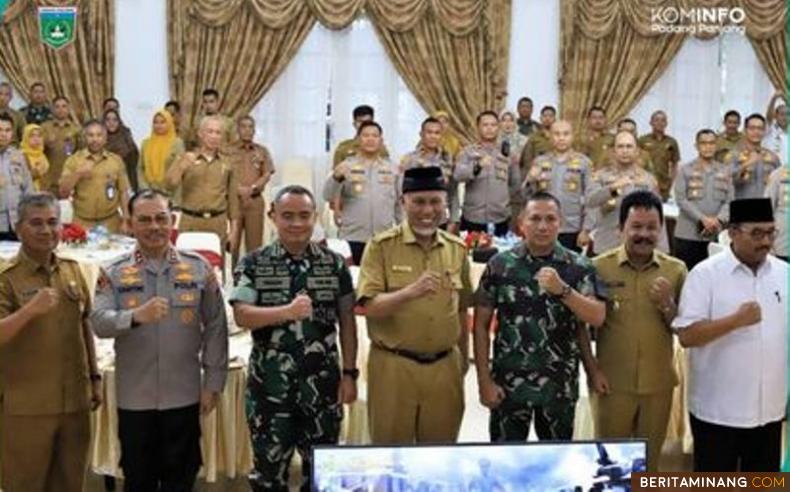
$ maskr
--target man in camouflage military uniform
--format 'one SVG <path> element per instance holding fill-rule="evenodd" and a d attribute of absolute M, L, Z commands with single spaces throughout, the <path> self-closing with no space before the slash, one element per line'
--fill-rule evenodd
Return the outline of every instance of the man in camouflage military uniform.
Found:
<path fill-rule="evenodd" d="M 593 368 L 589 335 L 584 322 L 598 327 L 605 318 L 605 303 L 595 297 L 600 296 L 595 271 L 588 259 L 561 246 L 557 241 L 561 218 L 560 204 L 554 196 L 544 193 L 536 193 L 529 198 L 520 219 L 526 239 L 513 249 L 497 254 L 488 262 L 475 296 L 474 347 L 481 402 L 491 409 L 489 428 L 491 441 L 523 441 L 527 439 L 533 416 L 538 437 L 542 440 L 568 440 L 572 438 L 576 402 L 578 395 L 578 362 L 580 354 L 588 375 Z M 489 326 L 496 311 L 498 325 L 494 345 L 494 359 L 489 369 Z M 597 378 L 591 377 L 592 386 L 600 391 Z"/>
<path fill-rule="evenodd" d="M 520 173 L 501 152 L 496 143 L 498 128 L 498 115 L 492 111 L 484 111 L 477 116 L 478 133 L 480 138 L 479 142 L 465 147 L 458 157 L 453 177 L 458 181 L 466 183 L 460 230 L 486 232 L 488 224 L 494 225 L 496 236 L 505 236 L 509 230 L 510 206 L 510 195 L 516 192 L 520 183 Z"/>
<path fill-rule="evenodd" d="M 593 106 L 588 110 L 587 117 L 587 128 L 586 132 L 577 136 L 574 146 L 577 150 L 591 159 L 595 170 L 605 167 L 609 161 L 609 154 L 610 150 L 614 145 L 614 136 L 606 130 L 607 125 L 606 112 L 601 106 Z"/>
<path fill-rule="evenodd" d="M 666 201 L 669 197 L 670 191 L 675 178 L 680 157 L 678 142 L 672 137 L 666 134 L 667 116 L 664 111 L 658 110 L 651 115 L 650 123 L 653 131 L 640 137 L 638 141 L 639 147 L 648 152 L 653 164 L 653 173 L 658 183 L 662 199 Z"/>
<path fill-rule="evenodd" d="M 719 134 L 717 139 L 715 159 L 720 162 L 725 162 L 724 155 L 729 152 L 731 152 L 744 135 L 738 130 L 741 122 L 741 116 L 739 112 L 735 110 L 730 110 L 725 113 L 723 120 L 724 131 Z"/>
<path fill-rule="evenodd" d="M 586 233 L 582 234 L 585 221 L 584 197 L 591 178 L 591 162 L 587 157 L 571 149 L 572 137 L 572 128 L 569 121 L 559 120 L 551 126 L 552 151 L 537 158 L 522 186 L 527 196 L 540 192 L 548 192 L 559 200 L 563 213 L 563 219 L 558 239 L 563 246 L 577 252 L 589 241 Z"/>
<path fill-rule="evenodd" d="M 440 147 L 442 132 L 441 122 L 437 118 L 429 117 L 424 120 L 421 126 L 420 143 L 417 149 L 403 156 L 400 163 L 399 174 L 402 176 L 406 170 L 418 167 L 437 167 L 441 169 L 447 186 L 447 204 L 449 211 L 442 223 L 448 231 L 453 233 L 457 232 L 458 224 L 460 217 L 457 184 L 453 178 L 453 159 Z"/>
<path fill-rule="evenodd" d="M 714 160 L 716 136 L 711 129 L 703 129 L 696 134 L 696 145 L 698 152 L 698 158 L 682 166 L 674 183 L 674 196 L 680 210 L 675 231 L 674 256 L 684 261 L 688 271 L 708 257 L 708 245 L 717 238 L 718 234 L 729 220 L 729 204 L 735 195 L 729 168 L 720 162 Z"/>
<path fill-rule="evenodd" d="M 771 151 L 762 147 L 766 124 L 765 119 L 762 115 L 756 113 L 747 117 L 744 122 L 745 132 L 744 138 L 735 145 L 731 152 L 724 153 L 723 162 L 731 168 L 735 190 L 735 199 L 754 198 L 762 198 L 771 173 L 781 165 L 779 157 Z"/>
<path fill-rule="evenodd" d="M 269 214 L 277 230 L 278 240 L 244 257 L 235 270 L 236 285 L 230 297 L 237 325 L 251 330 L 254 342 L 249 361 L 249 372 L 246 399 L 247 413 L 254 453 L 254 467 L 250 475 L 252 491 L 287 491 L 288 468 L 295 449 L 302 457 L 304 478 L 311 477 L 311 446 L 318 444 L 337 444 L 343 405 L 356 400 L 356 360 L 357 342 L 354 315 L 354 294 L 350 273 L 342 257 L 310 241 L 317 216 L 315 200 L 309 191 L 299 186 L 288 186 L 277 192 Z M 343 369 L 341 374 L 335 330 L 339 323 Z M 306 480 L 301 490 L 311 490 Z"/>
<path fill-rule="evenodd" d="M 551 106 L 544 106 L 541 111 L 541 128 L 531 134 L 527 142 L 522 151 L 519 162 L 520 174 L 522 177 L 527 175 L 535 159 L 540 156 L 546 154 L 552 150 L 552 141 L 551 128 L 555 121 L 556 117 L 556 109 Z"/>
<path fill-rule="evenodd" d="M 324 185 L 323 197 L 329 204 L 339 198 L 344 205 L 343 209 L 335 208 L 336 222 L 339 222 L 339 237 L 349 243 L 355 266 L 360 264 L 366 242 L 376 234 L 388 229 L 400 220 L 399 190 L 397 168 L 387 159 L 382 159 L 379 152 L 382 144 L 382 130 L 378 123 L 367 121 L 360 124 L 358 138 L 360 142 L 359 153 L 350 157 L 334 168 Z"/>
<path fill-rule="evenodd" d="M 623 131 L 617 134 L 615 138 L 615 164 L 593 173 L 592 182 L 587 193 L 585 205 L 592 211 L 586 217 L 587 223 L 584 228 L 590 229 L 594 221 L 593 235 L 594 239 L 593 247 L 595 252 L 599 254 L 620 245 L 621 241 L 618 220 L 620 203 L 625 195 L 636 189 L 644 189 L 653 191 L 658 195 L 658 186 L 653 176 L 636 164 L 637 149 L 636 138 L 631 132 Z M 661 250 L 668 250 L 665 230 L 661 237 Z"/>

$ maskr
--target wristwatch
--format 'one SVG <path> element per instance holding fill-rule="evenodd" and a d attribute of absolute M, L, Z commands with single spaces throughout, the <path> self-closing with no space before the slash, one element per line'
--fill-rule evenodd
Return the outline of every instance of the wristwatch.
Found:
<path fill-rule="evenodd" d="M 558 296 L 560 299 L 564 299 L 571 294 L 572 290 L 573 290 L 571 286 L 568 284 L 564 284 L 563 288 Z"/>
<path fill-rule="evenodd" d="M 356 381 L 358 378 L 360 373 L 358 368 L 343 368 L 342 371 L 343 376 L 349 376 L 352 380 Z"/>

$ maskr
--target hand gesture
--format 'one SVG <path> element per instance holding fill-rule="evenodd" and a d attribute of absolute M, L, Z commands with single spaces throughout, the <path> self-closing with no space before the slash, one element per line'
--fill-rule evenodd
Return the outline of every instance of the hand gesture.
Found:
<path fill-rule="evenodd" d="M 565 287 L 565 283 L 554 268 L 550 267 L 543 267 L 538 272 L 535 277 L 541 289 L 553 295 L 559 295 Z"/>
<path fill-rule="evenodd" d="M 749 301 L 741 304 L 735 314 L 736 326 L 740 328 L 749 326 L 760 322 L 762 318 L 760 305 L 755 301 Z"/>
<path fill-rule="evenodd" d="M 338 181 L 342 180 L 346 178 L 350 172 L 350 168 L 348 162 L 344 161 L 336 166 L 333 170 L 333 177 Z"/>
<path fill-rule="evenodd" d="M 58 301 L 59 295 L 55 289 L 51 288 L 43 288 L 36 293 L 25 305 L 25 308 L 29 310 L 32 316 L 35 317 L 45 314 L 55 308 Z"/>
<path fill-rule="evenodd" d="M 596 393 L 600 395 L 607 395 L 611 392 L 610 386 L 608 380 L 603 372 L 600 368 L 595 368 L 588 377 L 588 383 L 590 388 Z"/>
<path fill-rule="evenodd" d="M 355 380 L 349 377 L 342 377 L 338 389 L 338 404 L 353 404 L 357 399 L 357 384 Z"/>
<path fill-rule="evenodd" d="M 311 299 L 308 295 L 302 294 L 298 294 L 293 300 L 288 307 L 292 319 L 297 321 L 306 319 L 312 316 L 313 308 Z"/>
<path fill-rule="evenodd" d="M 203 389 L 200 396 L 200 410 L 202 415 L 206 415 L 211 413 L 215 408 L 217 404 L 219 397 L 218 393 Z"/>
<path fill-rule="evenodd" d="M 620 191 L 624 189 L 633 184 L 633 179 L 629 176 L 623 176 L 618 179 L 610 185 L 610 190 L 615 191 Z"/>
<path fill-rule="evenodd" d="M 717 233 L 721 229 L 721 224 L 716 217 L 704 217 L 700 220 L 702 221 L 704 231 L 708 233 L 713 234 Z"/>
<path fill-rule="evenodd" d="M 162 297 L 154 297 L 132 311 L 133 320 L 140 324 L 147 324 L 159 322 L 167 316 L 169 312 L 169 299 Z"/>
<path fill-rule="evenodd" d="M 488 378 L 479 382 L 479 395 L 481 403 L 488 408 L 493 409 L 499 406 L 505 398 L 505 391 L 491 379 Z"/>
<path fill-rule="evenodd" d="M 425 295 L 434 294 L 439 291 L 441 284 L 441 277 L 439 273 L 432 271 L 424 271 L 421 276 L 407 287 L 410 291 L 413 298 L 418 298 Z"/>
<path fill-rule="evenodd" d="M 649 290 L 649 296 L 652 301 L 661 307 L 662 306 L 666 306 L 672 302 L 674 297 L 672 286 L 668 279 L 662 276 L 658 276 L 652 283 Z"/>
<path fill-rule="evenodd" d="M 588 231 L 584 230 L 581 230 L 577 237 L 577 246 L 578 246 L 583 249 L 589 245 L 591 241 L 591 239 Z"/>

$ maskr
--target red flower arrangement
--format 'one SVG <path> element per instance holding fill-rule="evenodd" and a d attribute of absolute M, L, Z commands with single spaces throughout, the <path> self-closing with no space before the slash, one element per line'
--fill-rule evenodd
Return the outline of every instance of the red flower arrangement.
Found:
<path fill-rule="evenodd" d="M 64 224 L 61 234 L 61 240 L 68 244 L 81 244 L 87 242 L 87 232 L 83 227 L 75 223 Z"/>
<path fill-rule="evenodd" d="M 475 231 L 476 232 L 470 232 L 466 235 L 465 242 L 468 249 L 484 249 L 489 248 L 493 246 L 493 242 L 491 237 L 487 233 Z"/>

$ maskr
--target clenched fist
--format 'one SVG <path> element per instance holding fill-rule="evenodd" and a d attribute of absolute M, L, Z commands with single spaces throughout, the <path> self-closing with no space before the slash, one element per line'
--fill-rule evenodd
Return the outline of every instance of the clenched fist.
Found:
<path fill-rule="evenodd" d="M 432 271 L 424 271 L 418 279 L 407 287 L 412 295 L 413 298 L 418 298 L 425 295 L 434 294 L 439 291 L 441 284 L 441 277 L 439 273 Z"/>
<path fill-rule="evenodd" d="M 313 310 L 311 298 L 307 295 L 303 294 L 298 294 L 289 305 L 290 318 L 297 321 L 306 319 L 312 316 Z"/>
<path fill-rule="evenodd" d="M 56 306 L 59 296 L 58 292 L 53 288 L 44 288 L 40 290 L 26 303 L 25 307 L 30 310 L 30 313 L 35 317 L 45 314 Z"/>
<path fill-rule="evenodd" d="M 674 299 L 672 285 L 666 277 L 658 276 L 653 282 L 650 287 L 649 294 L 651 300 L 660 306 L 665 306 L 671 303 Z"/>
<path fill-rule="evenodd" d="M 557 295 L 561 294 L 566 285 L 554 268 L 550 267 L 543 267 L 538 272 L 535 277 L 541 289 L 553 295 Z"/>
<path fill-rule="evenodd" d="M 162 297 L 153 297 L 137 308 L 133 310 L 132 315 L 134 321 L 140 324 L 147 324 L 159 322 L 167 316 L 169 312 L 169 299 Z"/>
<path fill-rule="evenodd" d="M 750 301 L 741 304 L 735 314 L 736 322 L 737 327 L 746 327 L 757 323 L 761 321 L 761 307 L 756 301 Z"/>

